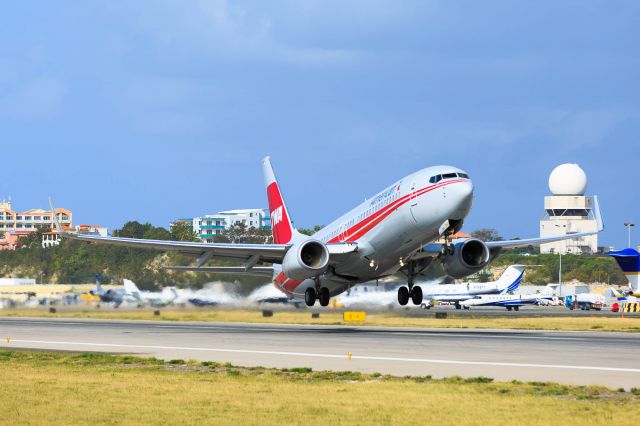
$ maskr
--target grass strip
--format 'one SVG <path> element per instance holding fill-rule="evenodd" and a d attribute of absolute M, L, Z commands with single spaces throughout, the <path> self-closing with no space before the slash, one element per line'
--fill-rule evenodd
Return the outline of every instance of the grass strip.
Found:
<path fill-rule="evenodd" d="M 548 330 L 640 332 L 640 316 L 610 317 L 589 317 L 583 316 L 569 317 L 544 317 L 526 316 L 522 312 L 509 317 L 465 316 L 436 319 L 432 316 L 406 316 L 399 312 L 382 312 L 368 313 L 366 323 L 345 323 L 342 319 L 342 311 L 321 312 L 319 318 L 311 318 L 311 311 L 306 310 L 294 311 L 274 311 L 272 317 L 263 317 L 261 311 L 241 310 L 221 310 L 209 309 L 205 310 L 172 308 L 161 310 L 160 315 L 154 315 L 154 310 L 132 310 L 96 309 L 92 308 L 77 310 L 58 309 L 55 314 L 39 309 L 0 310 L 0 316 L 15 317 L 49 317 L 142 320 L 177 321 L 203 321 L 265 323 L 345 325 L 354 326 L 392 326 L 439 328 L 474 328 L 497 329 Z"/>
<path fill-rule="evenodd" d="M 19 351 L 0 351 L 0 407 L 3 423 L 38 424 L 55 422 L 69 424 L 106 423 L 131 424 L 215 423 L 252 424 L 421 424 L 436 423 L 445 425 L 466 424 L 637 424 L 637 418 L 632 414 L 640 401 L 640 388 L 628 392 L 593 386 L 571 386 L 542 382 L 495 382 L 488 377 L 434 379 L 429 376 L 400 378 L 374 373 L 312 371 L 308 368 L 282 369 L 249 368 L 217 363 L 176 360 L 164 361 L 156 359 L 93 353 L 58 353 Z"/>

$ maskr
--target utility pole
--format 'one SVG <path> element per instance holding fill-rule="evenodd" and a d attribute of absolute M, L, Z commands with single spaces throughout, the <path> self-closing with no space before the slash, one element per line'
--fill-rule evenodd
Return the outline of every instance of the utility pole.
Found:
<path fill-rule="evenodd" d="M 635 226 L 635 224 L 633 223 L 624 223 L 624 226 L 627 227 L 628 233 L 628 243 L 627 247 L 630 248 L 631 248 L 631 228 Z"/>
<path fill-rule="evenodd" d="M 564 298 L 562 294 L 562 255 L 563 249 L 562 247 L 559 251 L 559 296 L 564 302 Z M 565 235 L 567 226 L 566 224 L 564 225 L 554 225 L 557 227 L 564 227 L 565 229 Z M 563 241 L 564 248 L 566 248 L 566 243 L 567 242 Z"/>

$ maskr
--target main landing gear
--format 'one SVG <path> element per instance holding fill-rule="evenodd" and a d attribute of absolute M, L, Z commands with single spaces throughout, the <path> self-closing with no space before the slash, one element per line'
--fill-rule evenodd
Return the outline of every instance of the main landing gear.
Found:
<path fill-rule="evenodd" d="M 320 287 L 319 279 L 318 281 L 317 279 L 315 287 L 310 287 L 305 290 L 305 301 L 306 305 L 310 307 L 315 304 L 316 300 L 319 300 L 321 306 L 325 307 L 329 305 L 330 299 L 330 294 L 328 288 L 324 287 Z"/>
<path fill-rule="evenodd" d="M 415 275 L 414 266 L 414 262 L 409 262 L 408 266 L 408 287 L 401 286 L 398 290 L 398 300 L 399 304 L 403 306 L 407 305 L 410 298 L 414 305 L 419 305 L 422 303 L 423 297 L 423 293 L 421 287 L 414 285 Z"/>

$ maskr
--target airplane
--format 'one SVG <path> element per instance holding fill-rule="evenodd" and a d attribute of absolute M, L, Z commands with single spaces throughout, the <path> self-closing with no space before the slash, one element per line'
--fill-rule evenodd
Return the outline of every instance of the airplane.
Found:
<path fill-rule="evenodd" d="M 531 304 L 539 304 L 552 300 L 553 295 L 546 291 L 546 293 L 529 295 L 522 294 L 514 295 L 505 294 L 489 295 L 478 295 L 459 303 L 468 310 L 472 306 L 504 306 L 509 311 L 513 310 L 518 311 L 520 306 Z"/>
<path fill-rule="evenodd" d="M 423 286 L 423 295 L 428 301 L 451 302 L 455 304 L 456 309 L 469 308 L 459 302 L 470 299 L 477 295 L 488 294 L 503 294 L 513 291 L 517 289 L 522 280 L 526 265 L 510 265 L 503 273 L 497 281 L 482 283 L 472 283 L 470 282 L 458 284 L 434 285 Z M 429 308 L 429 305 L 425 305 L 424 308 Z"/>
<path fill-rule="evenodd" d="M 631 294 L 624 295 L 614 288 L 612 286 L 611 289 L 613 295 L 617 300 L 617 301 L 630 303 L 634 303 L 639 301 L 638 297 Z"/>
<path fill-rule="evenodd" d="M 628 295 L 636 297 L 640 297 L 640 253 L 636 250 L 632 248 L 627 248 L 622 250 L 609 252 L 608 255 L 614 258 L 626 276 L 629 282 L 629 290 Z"/>
<path fill-rule="evenodd" d="M 420 307 L 428 310 L 433 306 L 435 301 L 453 303 L 457 309 L 462 309 L 460 302 L 474 297 L 479 294 L 503 294 L 517 289 L 523 277 L 526 265 L 511 265 L 505 270 L 497 281 L 482 283 L 474 283 L 470 282 L 457 284 L 428 284 L 420 283 L 425 301 Z M 340 304 L 347 306 L 358 304 L 372 304 L 387 305 L 390 300 L 389 293 L 396 290 L 392 283 L 386 283 L 379 285 L 358 285 L 348 291 L 345 296 L 340 298 Z"/>
<path fill-rule="evenodd" d="M 220 302 L 211 298 L 203 297 L 193 297 L 188 299 L 188 302 L 198 307 L 215 306 L 219 306 Z"/>
<path fill-rule="evenodd" d="M 172 304 L 179 296 L 176 289 L 173 287 L 165 287 L 162 292 L 152 292 L 139 290 L 135 283 L 127 279 L 123 279 L 125 294 L 127 299 L 139 304 L 146 304 L 153 307 L 163 307 Z"/>
<path fill-rule="evenodd" d="M 78 278 L 95 278 L 96 289 L 89 292 L 90 296 L 98 297 L 101 302 L 108 303 L 113 303 L 116 308 L 120 306 L 125 300 L 126 293 L 125 290 L 117 289 L 111 289 L 105 290 L 101 284 L 101 280 L 110 277 L 102 274 L 94 274 L 92 275 L 78 275 L 73 277 Z"/>
<path fill-rule="evenodd" d="M 273 244 L 234 244 L 140 239 L 84 234 L 63 229 L 54 216 L 57 230 L 61 236 L 82 241 L 178 252 L 198 256 L 196 266 L 168 266 L 164 269 L 221 273 L 244 273 L 271 277 L 275 286 L 289 297 L 303 297 L 307 306 L 313 306 L 318 300 L 321 306 L 327 306 L 331 298 L 358 284 L 390 276 L 402 270 L 407 276 L 407 286 L 399 287 L 397 296 L 400 305 L 406 305 L 410 301 L 419 306 L 424 298 L 422 288 L 415 284 L 415 278 L 435 260 L 441 263 L 446 274 L 453 278 L 459 279 L 484 269 L 504 248 L 525 246 L 581 237 L 600 232 L 603 228 L 597 197 L 594 197 L 594 210 L 598 224 L 598 230 L 552 237 L 486 242 L 475 237 L 451 242 L 450 236 L 460 230 L 471 209 L 474 185 L 466 171 L 450 166 L 435 166 L 422 169 L 395 182 L 310 236 L 298 232 L 293 226 L 269 157 L 264 157 L 263 171 L 272 226 Z M 240 262 L 243 266 L 203 266 L 211 259 Z M 434 243 L 442 237 L 445 243 Z"/>

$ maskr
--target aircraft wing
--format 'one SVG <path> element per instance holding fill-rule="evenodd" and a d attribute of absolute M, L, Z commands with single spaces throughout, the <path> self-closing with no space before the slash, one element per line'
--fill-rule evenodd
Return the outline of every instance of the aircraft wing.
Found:
<path fill-rule="evenodd" d="M 238 244 L 216 243 L 192 242 L 144 239 L 104 236 L 64 231 L 59 231 L 63 237 L 75 240 L 129 247 L 152 249 L 164 251 L 173 251 L 207 257 L 205 259 L 217 259 L 246 262 L 253 258 L 259 261 L 273 263 L 280 263 L 291 245 L 279 244 Z"/>
<path fill-rule="evenodd" d="M 81 241 L 164 251 L 175 251 L 198 256 L 197 266 L 201 267 L 210 259 L 240 262 L 244 263 L 243 271 L 247 272 L 259 263 L 273 263 L 280 264 L 292 244 L 238 244 L 194 242 L 142 239 L 107 236 L 74 232 L 63 229 L 55 216 L 54 217 L 57 232 L 62 236 L 71 239 Z M 357 244 L 353 243 L 326 244 L 330 255 L 330 263 L 335 262 L 337 258 L 357 251 Z M 51 200 L 49 199 L 52 211 L 54 210 Z"/>
<path fill-rule="evenodd" d="M 484 242 L 490 248 L 511 248 L 522 247 L 530 245 L 537 245 L 545 243 L 558 241 L 577 238 L 593 235 L 599 233 L 605 228 L 601 216 L 597 196 L 593 196 L 594 208 L 594 213 L 597 224 L 597 230 L 590 232 L 572 233 L 564 235 L 551 237 L 544 237 L 513 240 L 498 241 Z"/>
<path fill-rule="evenodd" d="M 242 266 L 238 267 L 231 266 L 231 267 L 215 267 L 204 266 L 200 267 L 194 266 L 165 266 L 160 269 L 182 271 L 191 271 L 213 273 L 220 273 L 251 275 L 272 278 L 274 269 L 273 267 L 258 267 L 258 266 L 248 269 Z"/>

